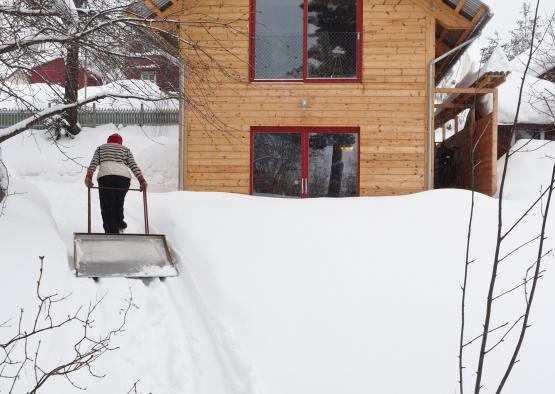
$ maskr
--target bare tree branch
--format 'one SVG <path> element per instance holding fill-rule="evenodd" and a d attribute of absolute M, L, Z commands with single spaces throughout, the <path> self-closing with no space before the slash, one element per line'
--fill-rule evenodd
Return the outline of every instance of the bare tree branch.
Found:
<path fill-rule="evenodd" d="M 128 314 L 133 303 L 131 295 L 123 312 L 121 323 L 113 329 L 104 334 L 94 334 L 90 332 L 94 325 L 94 314 L 104 299 L 102 298 L 90 303 L 86 311 L 80 307 L 63 319 L 57 320 L 54 316 L 54 308 L 61 303 L 68 299 L 69 295 L 63 296 L 56 294 L 45 295 L 42 290 L 44 263 L 44 257 L 40 256 L 40 263 L 39 274 L 36 284 L 36 297 L 39 302 L 29 327 L 25 328 L 24 315 L 25 310 L 21 309 L 16 333 L 4 340 L 0 339 L 0 391 L 4 392 L 2 386 L 7 383 L 8 393 L 22 392 L 37 393 L 50 379 L 62 377 L 74 388 L 85 390 L 86 388 L 75 381 L 72 376 L 78 371 L 86 370 L 90 376 L 98 378 L 105 377 L 93 371 L 94 363 L 107 352 L 118 350 L 111 343 L 113 337 L 124 332 Z M 51 363 L 42 361 L 41 357 L 43 340 L 56 334 L 63 327 L 82 333 L 72 345 L 73 355 L 52 368 Z M 29 382 L 21 378 L 26 371 L 26 376 L 34 377 L 34 382 Z M 32 387 L 22 388 L 26 384 L 32 384 Z"/>

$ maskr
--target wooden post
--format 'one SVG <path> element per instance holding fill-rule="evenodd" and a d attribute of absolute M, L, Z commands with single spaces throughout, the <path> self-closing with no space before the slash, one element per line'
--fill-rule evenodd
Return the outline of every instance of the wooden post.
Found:
<path fill-rule="evenodd" d="M 92 119 L 93 127 L 96 127 L 97 123 L 98 123 L 97 118 L 96 105 L 97 104 L 93 102 L 93 108 Z"/>
<path fill-rule="evenodd" d="M 139 125 L 142 126 L 143 126 L 144 120 L 144 105 L 142 102 L 140 108 Z"/>
<path fill-rule="evenodd" d="M 498 90 L 499 89 L 495 88 L 492 94 L 492 118 L 491 123 L 492 143 L 491 159 L 492 163 L 497 163 L 498 149 Z M 494 169 L 492 172 L 491 187 L 494 195 L 497 190 L 497 173 Z"/>

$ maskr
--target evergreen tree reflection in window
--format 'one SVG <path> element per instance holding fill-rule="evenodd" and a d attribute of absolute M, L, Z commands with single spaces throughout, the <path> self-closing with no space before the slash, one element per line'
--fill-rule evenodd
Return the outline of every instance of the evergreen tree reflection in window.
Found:
<path fill-rule="evenodd" d="M 357 0 L 308 0 L 308 49 L 307 72 L 308 78 L 355 78 L 357 61 Z"/>
<path fill-rule="evenodd" d="M 309 137 L 309 171 L 308 188 L 310 197 L 339 197 L 356 196 L 358 193 L 357 187 L 358 167 L 358 143 L 357 139 L 358 135 L 354 133 L 311 133 Z"/>

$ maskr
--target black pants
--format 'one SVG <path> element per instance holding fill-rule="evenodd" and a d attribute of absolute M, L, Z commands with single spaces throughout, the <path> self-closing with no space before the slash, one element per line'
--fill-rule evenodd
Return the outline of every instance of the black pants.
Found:
<path fill-rule="evenodd" d="M 123 228 L 124 212 L 124 202 L 126 194 L 130 186 L 130 179 L 126 177 L 115 175 L 108 175 L 98 178 L 100 203 L 104 229 L 105 233 L 110 234 L 119 233 L 120 228 Z M 110 188 L 120 189 L 122 190 L 102 189 L 103 187 Z"/>

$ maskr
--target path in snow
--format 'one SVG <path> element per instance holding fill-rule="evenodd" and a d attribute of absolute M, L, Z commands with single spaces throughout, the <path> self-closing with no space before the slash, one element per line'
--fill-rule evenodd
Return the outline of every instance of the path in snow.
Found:
<path fill-rule="evenodd" d="M 1 219 L 0 239 L 10 239 L 10 244 L 2 247 L 3 256 L 13 256 L 3 268 L 12 273 L 10 279 L 14 286 L 7 286 L 3 277 L 0 294 L 15 300 L 28 300 L 33 304 L 32 293 L 37 270 L 34 264 L 38 255 L 47 255 L 47 286 L 58 292 L 73 293 L 73 302 L 86 304 L 97 297 L 107 296 L 97 315 L 97 327 L 106 330 L 112 329 L 120 322 L 122 306 L 132 293 L 134 306 L 131 310 L 125 334 L 115 340 L 121 350 L 104 355 L 98 371 L 109 375 L 100 381 L 83 375 L 78 380 L 89 386 L 88 393 L 126 393 L 135 380 L 140 380 L 139 389 L 143 392 L 171 394 L 191 393 L 195 394 L 252 393 L 233 364 L 233 346 L 217 321 L 210 313 L 183 264 L 178 261 L 182 275 L 178 278 L 168 278 L 164 283 L 155 278 L 147 284 L 140 280 L 104 279 L 97 284 L 89 279 L 74 278 L 73 269 L 73 232 L 87 232 L 87 190 L 83 183 L 84 172 L 71 162 L 64 159 L 57 148 L 44 138 L 43 131 L 34 131 L 30 139 L 27 132 L 2 144 L 6 161 L 11 171 L 13 191 L 24 193 L 10 198 L 8 207 L 10 215 Z M 175 189 L 176 128 L 160 127 L 140 128 L 133 126 L 119 129 L 125 141 L 133 150 L 151 186 L 150 191 Z M 74 141 L 63 140 L 60 148 L 86 165 L 95 148 L 117 127 L 108 125 L 94 129 L 88 128 Z M 127 233 L 143 233 L 144 225 L 141 193 L 129 192 L 126 201 Z M 97 192 L 92 193 L 92 221 L 93 231 L 103 232 Z M 13 316 L 21 305 L 14 303 L 0 306 L 0 316 Z M 67 382 L 61 380 L 50 385 L 47 392 L 58 393 L 67 392 Z M 51 346 L 55 349 L 63 348 L 63 337 L 62 342 Z"/>
<path fill-rule="evenodd" d="M 181 273 L 180 278 L 168 278 L 163 282 L 156 278 L 150 281 L 122 279 L 102 279 L 97 283 L 89 279 L 74 277 L 72 267 L 72 233 L 85 229 L 86 198 L 75 198 L 80 194 L 86 197 L 83 185 L 35 181 L 33 187 L 25 182 L 15 181 L 18 191 L 26 194 L 12 198 L 8 209 L 30 208 L 27 199 L 35 200 L 49 216 L 52 221 L 49 240 L 42 240 L 51 244 L 56 240 L 57 245 L 47 255 L 46 277 L 51 287 L 61 292 L 71 292 L 74 300 L 85 304 L 98 297 L 106 296 L 97 313 L 97 326 L 105 331 L 115 327 L 121 318 L 121 308 L 132 293 L 133 302 L 125 334 L 115 339 L 114 344 L 120 347 L 118 351 L 106 354 L 99 362 L 99 372 L 109 374 L 106 378 L 98 380 L 83 376 L 78 381 L 88 386 L 88 392 L 96 393 L 113 392 L 126 392 L 135 380 L 140 380 L 139 388 L 146 392 L 174 394 L 189 393 L 201 394 L 254 393 L 248 381 L 244 381 L 242 372 L 237 372 L 233 343 L 206 306 L 185 265 L 177 258 Z M 136 204 L 127 204 L 130 231 L 142 230 L 142 208 L 138 199 Z M 28 281 L 32 288 L 36 272 L 28 267 L 15 267 L 12 279 L 17 283 Z M 44 253 L 44 245 L 29 231 L 31 243 L 27 251 L 30 255 Z M 66 392 L 67 382 L 54 380 L 46 392 Z M 95 198 L 93 202 L 93 228 L 102 225 Z M 19 220 L 20 225 L 39 227 L 30 217 L 26 224 Z M 58 259 L 66 254 L 67 261 Z M 14 287 L 15 298 L 19 299 Z M 3 251 L 10 256 L 10 250 Z"/>

